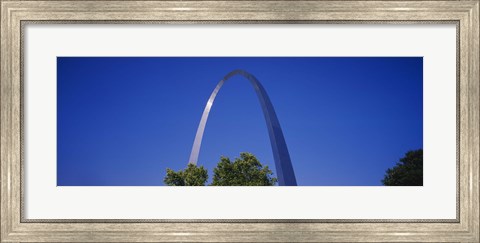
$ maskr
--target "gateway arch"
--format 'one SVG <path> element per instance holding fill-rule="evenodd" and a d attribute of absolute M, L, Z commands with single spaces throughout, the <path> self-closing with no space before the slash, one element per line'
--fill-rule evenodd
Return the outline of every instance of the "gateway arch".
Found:
<path fill-rule="evenodd" d="M 197 164 L 200 149 L 206 123 L 212 106 L 216 96 L 223 85 L 228 79 L 236 75 L 240 75 L 248 79 L 254 88 L 259 99 L 266 122 L 272 149 L 278 180 L 280 186 L 296 186 L 297 184 L 294 172 L 287 147 L 281 127 L 271 102 L 265 90 L 258 80 L 251 74 L 243 70 L 234 70 L 226 75 L 217 85 L 213 91 L 206 105 L 199 124 L 193 145 L 189 161 L 189 164 Z"/>

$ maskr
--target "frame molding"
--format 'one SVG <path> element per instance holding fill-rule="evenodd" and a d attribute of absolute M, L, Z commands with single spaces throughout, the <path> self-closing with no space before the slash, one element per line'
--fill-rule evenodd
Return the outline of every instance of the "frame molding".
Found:
<path fill-rule="evenodd" d="M 280 1 L 161 1 L 154 0 L 138 1 L 58 1 L 54 0 L 42 1 L 0 0 L 0 59 L 0 242 L 112 242 L 199 241 L 316 242 L 357 242 L 374 241 L 379 242 L 392 241 L 417 242 L 421 241 L 448 242 L 480 242 L 479 222 L 480 98 L 479 0 L 465 1 L 391 1 L 387 0 L 375 1 L 319 1 L 315 0 L 299 1 L 292 0 Z M 258 222 L 226 220 L 213 222 L 208 220 L 190 221 L 151 221 L 81 220 L 33 221 L 22 219 L 22 129 L 22 37 L 23 23 L 33 23 L 37 22 L 116 23 L 138 22 L 145 23 L 194 23 L 198 24 L 247 22 L 252 23 L 376 23 L 380 24 L 457 22 L 458 48 L 458 128 L 459 135 L 458 154 L 458 221 L 440 221 L 420 220 L 413 222 L 401 220 L 375 221 L 336 220 L 329 222 L 312 222 L 299 220 Z"/>

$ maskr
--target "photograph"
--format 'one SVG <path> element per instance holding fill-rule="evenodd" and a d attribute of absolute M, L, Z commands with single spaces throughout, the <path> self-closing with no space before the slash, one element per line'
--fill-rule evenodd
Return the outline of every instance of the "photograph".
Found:
<path fill-rule="evenodd" d="M 74 57 L 57 57 L 57 186 L 423 186 L 423 57 Z"/>

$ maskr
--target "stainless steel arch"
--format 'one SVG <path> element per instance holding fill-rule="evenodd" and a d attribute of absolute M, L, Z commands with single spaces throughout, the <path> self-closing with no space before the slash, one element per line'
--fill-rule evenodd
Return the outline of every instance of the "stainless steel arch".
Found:
<path fill-rule="evenodd" d="M 265 118 L 269 134 L 278 180 L 280 186 L 297 186 L 295 175 L 281 127 L 272 104 L 265 90 L 258 80 L 251 74 L 243 70 L 234 70 L 226 75 L 217 85 L 213 91 L 206 105 L 199 124 L 190 156 L 189 163 L 193 164 L 197 164 L 200 149 L 204 131 L 209 114 L 210 111 L 216 96 L 223 85 L 229 78 L 236 75 L 240 75 L 248 79 L 253 86 L 259 99 Z"/>

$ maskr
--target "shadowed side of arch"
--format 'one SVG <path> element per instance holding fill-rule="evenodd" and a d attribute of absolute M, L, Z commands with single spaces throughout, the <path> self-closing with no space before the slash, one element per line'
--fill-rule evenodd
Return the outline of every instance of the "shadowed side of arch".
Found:
<path fill-rule="evenodd" d="M 227 80 L 233 76 L 240 75 L 249 80 L 253 86 L 259 99 L 266 122 L 272 149 L 278 180 L 280 186 L 296 186 L 297 184 L 292 164 L 282 130 L 273 106 L 265 90 L 258 80 L 251 74 L 243 70 L 234 70 L 226 75 L 217 85 L 213 91 L 206 105 L 199 124 L 192 149 L 189 161 L 190 164 L 197 164 L 200 149 L 204 131 L 209 114 L 214 101 L 220 89 Z"/>

